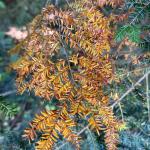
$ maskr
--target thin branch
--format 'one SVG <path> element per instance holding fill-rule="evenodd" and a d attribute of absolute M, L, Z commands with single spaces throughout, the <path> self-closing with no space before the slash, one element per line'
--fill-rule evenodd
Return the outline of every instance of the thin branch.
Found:
<path fill-rule="evenodd" d="M 71 6 L 68 0 L 65 0 L 69 8 L 74 11 L 74 10 Z"/>
<path fill-rule="evenodd" d="M 118 103 L 121 114 L 122 120 L 124 123 L 124 117 L 122 107 L 120 103 Z"/>
<path fill-rule="evenodd" d="M 150 65 L 146 65 L 145 67 L 144 65 L 140 67 L 132 70 L 125 73 L 120 74 L 122 75 L 117 75 L 121 77 L 131 74 L 132 74 L 137 71 L 144 71 L 148 69 L 149 70 L 150 69 Z"/>
<path fill-rule="evenodd" d="M 16 93 L 16 90 L 11 90 L 13 91 L 8 91 L 0 94 L 1 97 L 3 97 Z"/>
<path fill-rule="evenodd" d="M 60 40 L 63 47 L 66 59 L 68 65 L 71 78 L 71 81 L 77 88 L 78 86 L 75 81 L 73 75 L 73 74 L 70 63 L 68 54 L 66 50 L 66 47 L 62 40 L 61 38 Z"/>
<path fill-rule="evenodd" d="M 137 17 L 133 17 L 135 18 L 129 23 L 126 25 L 132 25 L 135 21 L 137 18 L 142 12 L 150 3 L 150 0 L 143 8 L 140 12 L 139 10 L 139 13 L 135 16 Z M 122 30 L 121 31 L 119 34 L 119 35 L 123 33 L 122 32 L 127 28 L 125 28 Z"/>
<path fill-rule="evenodd" d="M 119 99 L 113 104 L 112 104 L 111 108 L 112 106 L 112 109 L 125 98 L 128 94 L 134 90 L 136 86 L 140 84 L 140 82 L 142 82 L 146 77 L 146 76 L 150 74 L 150 71 L 148 71 L 145 75 L 138 80 L 133 86 L 132 84 L 132 87 L 125 92 L 120 98 L 121 99 Z"/>
<path fill-rule="evenodd" d="M 66 50 L 64 46 L 64 50 L 67 62 L 70 72 L 71 78 L 74 84 L 76 84 L 74 79 L 73 76 L 73 75 L 70 63 L 68 55 Z"/>
<path fill-rule="evenodd" d="M 148 80 L 149 76 L 148 78 L 149 74 L 147 74 L 146 79 L 146 97 L 147 101 L 148 115 L 148 120 L 150 123 L 150 103 L 149 90 L 149 78 Z"/>
<path fill-rule="evenodd" d="M 88 129 L 88 126 L 85 127 L 77 133 L 78 136 L 84 132 L 84 131 Z M 67 144 L 69 142 L 66 142 L 60 146 L 55 149 L 58 150 L 59 150 Z"/>
<path fill-rule="evenodd" d="M 89 127 L 87 129 L 89 133 L 94 147 L 93 146 L 93 150 L 96 150 L 96 146 L 92 135 L 90 130 Z"/>
<path fill-rule="evenodd" d="M 149 137 L 150 137 L 150 134 L 146 133 L 144 129 L 142 129 L 139 125 L 135 124 L 136 127 L 144 134 Z"/>
<path fill-rule="evenodd" d="M 139 10 L 139 12 L 130 23 L 131 26 L 135 21 L 137 18 L 142 12 L 150 3 L 150 0 L 143 8 L 143 10 L 142 8 L 140 12 Z"/>
<path fill-rule="evenodd" d="M 70 4 L 68 0 L 65 0 L 68 6 L 69 6 L 71 9 Z"/>

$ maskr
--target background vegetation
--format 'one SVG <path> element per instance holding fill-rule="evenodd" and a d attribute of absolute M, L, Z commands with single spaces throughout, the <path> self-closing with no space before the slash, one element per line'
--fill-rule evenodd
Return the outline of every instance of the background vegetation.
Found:
<path fill-rule="evenodd" d="M 118 46 L 113 48 L 111 53 L 115 78 L 110 87 L 107 87 L 106 92 L 110 95 L 110 99 L 120 100 L 120 103 L 116 103 L 114 106 L 114 111 L 118 117 L 126 122 L 126 130 L 120 132 L 120 140 L 119 149 L 132 150 L 150 150 L 150 81 L 149 77 L 150 71 L 150 18 L 150 2 L 147 0 L 136 1 L 138 0 L 126 0 L 125 9 L 132 9 L 128 19 L 126 19 L 119 24 L 116 33 L 116 41 L 118 42 Z M 17 55 L 10 55 L 9 50 L 20 41 L 22 37 L 25 33 L 24 28 L 41 10 L 48 2 L 58 5 L 60 7 L 65 1 L 28 0 L 0 0 L 0 149 L 5 150 L 30 150 L 34 149 L 34 144 L 30 144 L 26 141 L 22 139 L 22 135 L 24 128 L 26 128 L 29 121 L 31 121 L 35 113 L 37 113 L 45 106 L 53 110 L 55 106 L 53 102 L 49 104 L 41 102 L 40 100 L 41 99 L 27 93 L 19 96 L 16 91 L 15 80 L 16 73 L 10 69 L 10 64 L 17 59 Z M 102 150 L 105 149 L 102 137 L 98 137 L 87 129 L 86 129 L 81 133 L 85 139 L 82 143 L 82 149 L 93 150 L 93 148 Z M 59 149 L 72 149 L 68 143 Z M 62 139 L 56 146 L 57 148 L 65 143 Z M 124 47 L 121 41 L 125 42 L 126 46 Z M 17 34 L 24 34 L 18 37 Z M 107 12 L 109 12 L 109 8 L 106 8 Z M 16 36 L 11 35 L 15 32 Z M 128 39 L 123 41 L 126 37 Z M 12 33 L 12 27 L 14 28 Z"/>

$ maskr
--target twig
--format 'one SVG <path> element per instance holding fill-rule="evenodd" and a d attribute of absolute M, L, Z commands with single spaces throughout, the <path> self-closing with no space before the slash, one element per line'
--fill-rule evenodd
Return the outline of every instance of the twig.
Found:
<path fill-rule="evenodd" d="M 148 120 L 150 123 L 150 104 L 149 91 L 149 79 L 148 78 L 149 74 L 147 74 L 146 77 L 146 97 L 147 101 L 148 115 Z"/>
<path fill-rule="evenodd" d="M 94 147 L 93 150 L 96 150 L 96 148 L 93 137 L 89 128 L 89 126 L 87 129 L 89 133 Z"/>
<path fill-rule="evenodd" d="M 120 98 L 121 99 L 118 99 L 113 105 L 112 103 L 112 107 L 111 105 L 112 109 L 125 98 L 128 94 L 134 90 L 136 86 L 146 78 L 146 76 L 150 74 L 150 71 L 148 71 L 145 75 L 138 80 L 133 86 L 132 84 L 132 87 L 125 92 Z"/>
<path fill-rule="evenodd" d="M 88 129 L 88 126 L 85 127 L 77 133 L 78 136 L 84 132 L 84 131 Z M 59 150 L 67 144 L 69 142 L 66 142 L 57 148 L 55 149 L 58 150 Z"/>
<path fill-rule="evenodd" d="M 1 97 L 3 97 L 16 93 L 16 90 L 11 90 L 13 91 L 8 91 L 0 94 Z"/>
<path fill-rule="evenodd" d="M 150 69 L 150 66 L 148 65 L 146 66 L 142 66 L 136 69 L 134 69 L 130 71 L 123 73 L 121 75 L 117 75 L 121 77 L 131 74 L 132 74 L 137 71 L 144 71 L 146 69 Z"/>
<path fill-rule="evenodd" d="M 142 129 L 139 125 L 135 124 L 136 127 L 144 134 L 149 137 L 150 137 L 150 133 L 147 133 L 143 130 L 145 129 Z"/>
<path fill-rule="evenodd" d="M 65 0 L 69 8 L 74 11 L 74 10 L 71 6 L 68 0 Z"/>
<path fill-rule="evenodd" d="M 132 25 L 135 21 L 136 19 L 141 13 L 150 3 L 150 0 L 143 8 L 140 12 L 139 10 L 139 13 L 135 16 L 137 17 L 133 17 L 135 18 L 129 23 L 128 24 L 128 25 Z M 125 29 L 125 28 L 119 33 L 120 35 Z"/>
<path fill-rule="evenodd" d="M 71 67 L 68 54 L 66 50 L 66 47 L 61 38 L 60 40 L 63 47 L 66 59 L 68 65 L 71 78 L 71 82 L 77 87 L 78 87 L 74 79 L 73 73 Z"/>
<path fill-rule="evenodd" d="M 150 0 L 143 8 L 140 12 L 139 10 L 139 12 L 135 17 L 130 23 L 131 26 L 135 21 L 137 18 L 142 12 L 150 3 Z"/>
<path fill-rule="evenodd" d="M 124 123 L 124 117 L 122 107 L 120 103 L 118 103 L 121 114 L 122 120 Z"/>
<path fill-rule="evenodd" d="M 67 0 L 65 0 L 68 6 L 70 7 L 69 1 Z"/>

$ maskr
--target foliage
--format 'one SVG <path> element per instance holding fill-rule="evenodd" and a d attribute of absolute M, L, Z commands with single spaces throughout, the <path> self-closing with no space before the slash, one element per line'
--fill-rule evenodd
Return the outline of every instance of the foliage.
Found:
<path fill-rule="evenodd" d="M 141 42 L 140 41 L 140 28 L 136 25 L 124 25 L 124 26 L 120 28 L 116 34 L 116 40 L 117 42 L 121 42 L 125 37 L 128 37 L 130 41 L 137 43 Z"/>
<path fill-rule="evenodd" d="M 122 131 L 120 135 L 120 147 L 119 145 L 120 149 L 119 147 L 120 150 L 124 149 L 124 148 L 128 150 L 129 149 L 134 149 L 132 148 L 139 150 L 137 149 L 141 150 L 139 149 L 149 150 L 149 145 L 150 147 L 149 142 L 150 142 L 149 133 L 149 123 L 145 124 L 144 126 L 144 124 L 138 129 L 139 131 L 134 133 L 127 131 Z"/>
<path fill-rule="evenodd" d="M 0 112 L 4 113 L 5 115 L 10 117 L 14 115 L 15 113 L 16 115 L 16 110 L 17 112 L 16 107 L 17 106 L 8 104 L 0 97 Z"/>
<path fill-rule="evenodd" d="M 136 81 L 148 71 L 149 71 L 149 63 L 150 65 L 149 56 L 149 24 L 149 5 L 150 7 L 149 1 L 136 1 L 126 1 L 124 9 L 125 8 L 126 10 L 130 9 L 130 13 L 127 18 L 118 25 L 119 29 L 116 30 L 116 35 L 120 34 L 122 41 L 118 42 L 118 47 L 114 50 L 117 50 L 112 54 L 115 60 L 114 67 L 116 79 L 111 88 L 112 89 L 111 93 L 115 93 L 110 97 L 118 99 L 122 94 L 123 96 L 125 91 L 127 91 L 134 85 Z M 117 107 L 114 108 L 116 114 L 120 114 L 120 118 L 128 123 L 127 124 L 128 130 L 120 133 L 120 140 L 119 149 L 147 149 L 149 150 L 148 142 L 149 140 L 149 128 L 147 128 L 149 125 L 148 117 L 150 112 L 148 111 L 149 107 L 146 94 L 148 95 L 146 90 L 146 86 L 150 84 L 144 79 L 135 89 L 122 99 L 121 103 L 118 103 Z M 135 29 L 135 38 L 139 40 L 134 41 L 131 37 L 132 37 L 128 31 L 124 32 L 119 32 L 129 26 L 139 27 L 137 31 Z M 136 44 L 132 43 L 136 42 Z"/>
<path fill-rule="evenodd" d="M 16 111 L 16 109 L 15 104 L 12 104 L 8 102 L 5 99 L 3 95 L 0 95 L 0 113 L 3 113 L 3 115 L 8 116 L 10 117 L 15 115 Z M 0 49 L 3 49 L 0 52 L 0 56 L 3 56 L 2 55 L 3 53 L 6 49 L 10 49 L 10 48 L 12 44 L 12 40 L 10 38 L 6 38 L 4 33 L 2 32 L 0 32 Z M 3 61 L 6 61 L 2 58 L 4 57 L 1 57 L 0 58 L 1 59 L 0 62 L 0 67 L 1 65 L 0 74 L 0 84 L 3 85 L 5 84 L 5 82 L 9 77 L 10 76 L 8 71 L 5 70 L 3 66 L 4 65 Z M 1 92 L 1 88 L 0 90 Z"/>
<path fill-rule="evenodd" d="M 119 140 L 118 149 L 136 149 L 138 150 L 145 149 L 149 150 L 149 124 L 148 120 L 149 112 L 149 107 L 147 99 L 148 90 L 146 90 L 148 83 L 145 79 L 140 83 L 118 103 L 114 106 L 113 104 L 119 100 L 137 81 L 137 80 L 149 72 L 150 56 L 149 50 L 150 46 L 149 37 L 149 7 L 149 1 L 145 0 L 135 1 L 137 0 L 127 0 L 123 3 L 122 1 L 114 0 L 117 2 L 106 0 L 101 1 L 95 0 L 81 8 L 81 2 L 76 0 L 76 3 L 70 3 L 74 0 L 51 0 L 45 1 L 37 0 L 33 1 L 29 0 L 17 0 L 13 1 L 9 0 L 5 0 L 5 8 L 0 10 L 0 20 L 1 18 L 0 31 L 0 94 L 4 95 L 8 92 L 14 91 L 16 87 L 14 83 L 14 72 L 10 72 L 9 63 L 15 61 L 18 57 L 27 58 L 25 61 L 34 62 L 33 60 L 26 57 L 29 41 L 36 40 L 36 44 L 31 45 L 31 49 L 36 49 L 39 47 L 39 51 L 50 58 L 43 58 L 43 63 L 45 67 L 49 64 L 45 60 L 49 60 L 53 63 L 49 68 L 54 65 L 56 65 L 54 75 L 64 68 L 63 64 L 57 71 L 58 61 L 60 65 L 62 64 L 59 60 L 65 61 L 65 67 L 69 66 L 66 55 L 69 58 L 70 68 L 66 73 L 62 73 L 61 79 L 66 79 L 66 75 L 67 73 L 67 82 L 72 79 L 71 73 L 73 74 L 73 78 L 78 86 L 75 91 L 77 96 L 81 81 L 75 79 L 75 73 L 88 68 L 80 68 L 81 63 L 81 57 L 85 54 L 90 55 L 93 59 L 93 54 L 87 50 L 87 47 L 74 47 L 73 42 L 69 40 L 72 39 L 80 46 L 80 41 L 87 41 L 88 35 L 84 31 L 84 37 L 87 36 L 85 39 L 79 38 L 80 40 L 76 42 L 71 36 L 75 34 L 79 26 L 83 26 L 83 21 L 80 15 L 87 7 L 94 5 L 101 15 L 100 20 L 103 18 L 108 19 L 109 27 L 108 31 L 111 31 L 111 37 L 109 37 L 109 44 L 110 50 L 108 50 L 109 61 L 111 64 L 111 78 L 107 80 L 109 82 L 102 84 L 102 91 L 101 96 L 105 95 L 108 101 L 108 107 L 113 106 L 113 111 L 117 117 L 126 122 L 125 126 L 119 124 L 121 128 L 126 128 L 126 131 L 121 131 L 119 135 Z M 36 132 L 37 138 L 30 144 L 25 140 L 22 139 L 23 130 L 27 127 L 27 123 L 37 114 L 31 123 L 31 125 L 35 124 L 35 120 L 38 116 L 42 116 L 40 111 L 45 113 L 60 112 L 63 107 L 62 103 L 67 101 L 66 107 L 69 114 L 70 112 L 70 103 L 67 93 L 64 99 L 60 101 L 56 96 L 49 100 L 44 97 L 44 98 L 35 97 L 33 93 L 35 93 L 35 87 L 39 85 L 36 89 L 39 90 L 42 83 L 37 82 L 33 83 L 32 90 L 26 89 L 23 95 L 20 96 L 13 93 L 2 98 L 4 103 L 10 106 L 16 104 L 17 113 L 10 117 L 3 117 L 3 113 L 0 113 L 0 149 L 5 150 L 10 149 L 14 150 L 18 149 L 22 149 L 30 150 L 34 149 L 35 142 L 39 141 L 43 133 L 38 131 Z M 84 114 L 68 116 L 74 121 L 75 125 L 69 129 L 79 138 L 79 142 L 81 149 L 100 150 L 106 149 L 105 138 L 105 129 L 100 132 L 100 136 L 97 136 L 97 132 L 89 126 L 89 122 L 92 112 L 84 117 Z M 47 21 L 40 19 L 44 16 L 43 12 L 39 16 L 39 18 L 33 20 L 33 23 L 29 24 L 33 17 L 39 13 L 41 8 L 46 4 L 46 10 L 49 3 L 55 4 L 57 8 L 54 9 L 56 13 L 51 13 L 55 15 L 54 24 L 57 19 L 57 24 L 52 25 L 53 16 L 51 14 L 49 24 L 46 25 Z M 26 24 L 28 28 L 29 36 L 10 52 L 16 55 L 9 56 L 7 52 L 14 44 L 19 42 L 15 39 L 12 40 L 9 36 L 13 38 L 19 37 L 11 30 L 13 26 L 20 35 L 20 31 Z M 62 134 L 58 132 L 58 137 L 56 144 L 52 145 L 54 149 L 67 149 L 71 150 L 75 147 L 62 136 Z M 44 44 L 48 36 L 47 29 L 52 29 L 62 36 L 62 41 L 58 40 L 51 43 L 51 37 L 50 40 L 50 44 Z M 31 75 L 29 71 L 29 75 L 26 74 L 22 82 L 28 85 L 33 78 L 34 72 Z M 51 57 L 49 55 L 50 45 L 57 42 L 64 43 L 57 46 Z M 65 25 L 67 24 L 68 16 L 73 20 L 71 28 L 65 29 Z M 85 100 L 83 103 L 88 111 L 94 106 Z M 35 67 L 35 74 L 37 74 L 39 81 L 43 81 L 37 73 L 42 68 Z M 41 57 L 38 57 L 38 51 L 36 56 L 33 54 L 37 53 L 33 50 L 32 54 L 32 58 L 37 58 L 41 61 Z M 40 33 L 46 33 L 44 37 L 37 32 L 46 27 L 46 29 Z M 36 38 L 31 36 L 32 33 L 38 33 Z M 63 31 L 58 32 L 58 28 L 63 26 Z M 64 36 L 65 34 L 69 37 L 67 42 Z M 43 26 L 38 26 L 37 22 L 40 22 Z M 60 87 L 55 88 L 57 94 Z M 104 51 L 102 57 L 108 54 Z M 71 32 L 66 33 L 62 33 L 67 30 Z M 6 31 L 11 34 L 5 35 Z M 90 61 L 88 66 L 92 67 Z M 85 96 L 91 98 L 90 94 Z M 43 50 L 47 49 L 48 54 Z M 76 26 L 77 20 L 80 21 Z M 63 19 L 62 23 L 58 22 Z M 117 40 L 117 36 L 121 39 Z M 76 103 L 71 106 L 76 106 Z M 21 28 L 17 29 L 19 25 Z M 94 39 L 90 37 L 91 41 Z M 43 49 L 40 48 L 42 44 Z M 54 85 L 58 84 L 56 81 Z M 78 56 L 75 55 L 79 52 Z M 32 29 L 38 29 L 35 31 Z M 37 64 L 37 59 L 35 61 Z M 116 42 L 113 39 L 118 41 Z"/>
<path fill-rule="evenodd" d="M 33 140 L 37 137 L 36 131 L 43 132 L 41 138 L 37 143 L 36 149 L 52 149 L 55 142 L 59 139 L 61 135 L 68 141 L 74 144 L 77 150 L 79 147 L 80 137 L 74 133 L 73 129 L 78 123 L 76 116 L 85 120 L 90 128 L 96 131 L 99 136 L 101 131 L 105 133 L 105 142 L 108 149 L 113 150 L 117 148 L 118 135 L 118 131 L 121 126 L 121 122 L 116 119 L 109 104 L 109 100 L 107 96 L 103 94 L 103 86 L 108 84 L 108 83 L 112 77 L 111 63 L 109 58 L 110 44 L 112 40 L 113 33 L 110 24 L 113 21 L 110 16 L 106 17 L 98 10 L 97 6 L 102 7 L 104 4 L 97 3 L 97 0 L 93 3 L 89 1 L 79 2 L 78 3 L 83 10 L 77 12 L 76 9 L 69 11 L 63 11 L 58 9 L 51 5 L 43 9 L 42 14 L 36 17 L 31 24 L 29 34 L 27 38 L 15 49 L 20 53 L 22 52 L 17 50 L 20 49 L 25 50 L 21 57 L 12 67 L 18 72 L 18 77 L 16 80 L 19 92 L 22 93 L 26 90 L 30 91 L 34 91 L 35 95 L 50 101 L 54 97 L 58 100 L 57 109 L 55 110 L 48 110 L 42 111 L 40 115 L 36 115 L 35 119 L 30 123 L 30 127 L 25 130 L 24 137 Z M 114 7 L 119 4 L 111 1 L 108 4 Z"/>

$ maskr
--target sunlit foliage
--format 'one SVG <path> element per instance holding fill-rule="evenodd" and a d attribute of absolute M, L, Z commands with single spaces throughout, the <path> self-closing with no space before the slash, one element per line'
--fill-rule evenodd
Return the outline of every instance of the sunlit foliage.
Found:
<path fill-rule="evenodd" d="M 78 121 L 75 117 L 81 118 L 86 121 L 89 127 L 99 135 L 105 132 L 105 142 L 108 150 L 113 150 L 117 149 L 118 139 L 118 132 L 122 126 L 122 123 L 114 116 L 112 108 L 111 109 L 108 96 L 104 94 L 103 87 L 108 85 L 113 76 L 111 63 L 109 55 L 111 44 L 113 43 L 114 35 L 113 27 L 112 25 L 116 18 L 116 17 L 111 14 L 107 16 L 100 12 L 99 8 L 108 5 L 112 7 L 122 6 L 123 1 L 118 0 L 108 1 L 85 0 L 81 2 L 79 1 L 69 6 L 73 6 L 66 10 L 62 10 L 50 5 L 43 9 L 42 13 L 36 17 L 30 25 L 27 38 L 20 43 L 13 51 L 19 52 L 21 56 L 19 60 L 12 66 L 17 72 L 18 76 L 16 80 L 19 92 L 22 93 L 26 91 L 34 92 L 36 96 L 38 96 L 46 100 L 50 100 L 55 97 L 59 101 L 56 110 L 45 110 L 40 113 L 42 114 L 36 115 L 30 125 L 30 127 L 25 130 L 24 137 L 30 140 L 34 140 L 37 136 L 37 131 L 42 133 L 41 139 L 37 142 L 36 149 L 41 150 L 48 150 L 53 148 L 55 142 L 62 136 L 74 145 L 76 149 L 80 149 L 80 143 L 81 137 L 74 132 L 74 127 L 78 125 Z M 83 9 L 78 9 L 79 7 Z"/>

